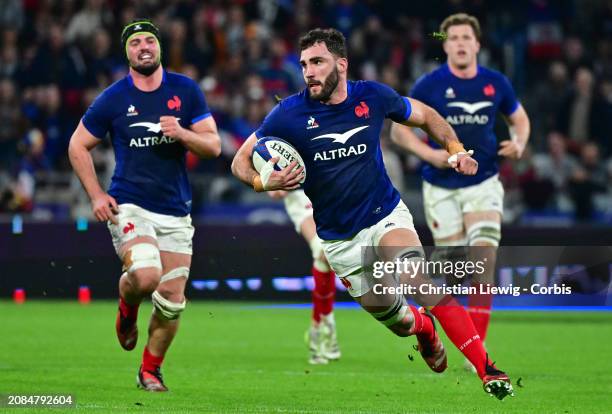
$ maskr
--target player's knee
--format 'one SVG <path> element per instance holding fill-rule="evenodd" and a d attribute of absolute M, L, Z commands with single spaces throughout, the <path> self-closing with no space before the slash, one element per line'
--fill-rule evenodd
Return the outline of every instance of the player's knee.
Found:
<path fill-rule="evenodd" d="M 501 238 L 501 223 L 494 221 L 480 221 L 471 226 L 467 231 L 468 246 L 498 246 Z"/>
<path fill-rule="evenodd" d="M 397 295 L 393 304 L 389 307 L 379 312 L 373 312 L 372 316 L 398 336 L 403 337 L 411 335 L 411 331 L 413 323 L 413 316 L 408 305 L 406 304 L 404 299 L 401 295 Z"/>
<path fill-rule="evenodd" d="M 468 250 L 466 246 L 462 245 L 463 246 L 436 246 L 432 253 L 430 257 L 430 261 L 439 261 L 444 262 L 448 261 L 453 262 L 465 260 L 468 254 Z"/>
<path fill-rule="evenodd" d="M 430 262 L 440 262 L 443 266 L 433 266 L 433 270 L 429 276 L 436 278 L 446 278 L 449 284 L 454 284 L 461 281 L 453 275 L 446 275 L 443 270 L 447 263 L 456 263 L 466 261 L 468 257 L 469 250 L 467 246 L 467 239 L 462 239 L 452 242 L 448 242 L 451 244 L 445 245 L 437 245 L 429 257 Z"/>
<path fill-rule="evenodd" d="M 139 269 L 129 274 L 130 280 L 136 291 L 143 295 L 148 295 L 154 292 L 159 284 L 160 278 L 160 271 L 156 269 L 152 268 L 142 268 L 144 269 Z"/>
<path fill-rule="evenodd" d="M 312 255 L 313 261 L 313 266 L 321 272 L 329 272 L 330 268 L 324 253 L 323 247 L 320 239 L 315 235 L 309 243 Z"/>
<path fill-rule="evenodd" d="M 160 273 L 162 268 L 160 254 L 157 247 L 150 243 L 139 243 L 130 247 L 124 254 L 122 258 L 124 271 L 131 273 L 135 273 L 137 270 L 152 268 L 157 270 L 157 273 Z"/>
<path fill-rule="evenodd" d="M 180 291 L 167 288 L 161 285 L 154 291 L 161 295 L 165 299 L 171 302 L 176 303 L 182 303 L 185 299 L 184 293 L 180 289 Z"/>
<path fill-rule="evenodd" d="M 189 268 L 185 266 L 181 266 L 173 269 L 161 276 L 160 283 L 156 290 L 166 299 L 172 302 L 179 303 L 183 302 L 184 298 L 183 290 L 183 285 L 164 283 L 178 278 L 183 278 L 188 279 L 189 275 Z"/>
<path fill-rule="evenodd" d="M 186 300 L 181 292 L 180 294 L 170 294 L 168 299 L 165 297 L 157 290 L 152 293 L 152 300 L 156 314 L 168 320 L 172 320 L 177 319 L 184 310 L 186 306 Z"/>

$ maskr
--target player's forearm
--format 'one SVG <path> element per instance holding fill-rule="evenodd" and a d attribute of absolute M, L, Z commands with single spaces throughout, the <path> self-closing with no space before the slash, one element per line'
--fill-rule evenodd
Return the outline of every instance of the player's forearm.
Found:
<path fill-rule="evenodd" d="M 511 140 L 514 141 L 523 151 L 526 146 L 529 138 L 530 132 L 530 121 L 524 108 L 520 106 L 516 113 L 511 116 L 508 121 L 508 124 Z"/>
<path fill-rule="evenodd" d="M 104 192 L 99 183 L 97 177 L 93 163 L 93 160 L 88 149 L 82 146 L 76 145 L 71 142 L 68 151 L 70 162 L 77 176 L 81 182 L 90 199 L 96 198 L 95 196 Z"/>
<path fill-rule="evenodd" d="M 201 132 L 197 133 L 188 129 L 184 129 L 180 141 L 187 149 L 196 155 L 201 158 L 217 158 L 221 153 L 221 141 L 217 132 Z"/>
<path fill-rule="evenodd" d="M 244 183 L 250 186 L 253 186 L 253 180 L 259 175 L 252 165 L 251 157 L 252 145 L 250 145 L 249 140 L 246 140 L 234 157 L 231 167 L 232 174 Z"/>
<path fill-rule="evenodd" d="M 435 150 L 421 140 L 408 126 L 394 123 L 391 128 L 391 140 L 401 148 L 414 154 L 422 160 L 432 164 L 436 161 Z"/>
<path fill-rule="evenodd" d="M 425 113 L 425 121 L 421 127 L 424 130 L 428 133 L 428 135 L 450 154 L 454 154 L 460 151 L 465 151 L 455 132 L 448 122 L 433 109 L 429 108 Z"/>

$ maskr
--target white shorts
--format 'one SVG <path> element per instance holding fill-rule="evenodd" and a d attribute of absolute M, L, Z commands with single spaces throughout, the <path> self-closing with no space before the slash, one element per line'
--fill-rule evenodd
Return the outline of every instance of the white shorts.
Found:
<path fill-rule="evenodd" d="M 352 239 L 332 241 L 323 240 L 323 249 L 330 265 L 352 297 L 360 297 L 368 292 L 376 282 L 371 272 L 365 271 L 376 261 L 376 257 L 364 257 L 365 248 L 369 246 L 376 248 L 385 234 L 394 229 L 407 229 L 415 232 L 412 215 L 404 203 L 400 201 L 393 211 L 387 216 L 374 225 L 366 228 L 357 233 Z"/>
<path fill-rule="evenodd" d="M 194 228 L 191 223 L 191 219 L 190 215 L 179 217 L 154 213 L 133 204 L 120 204 L 117 217 L 119 224 L 114 226 L 109 220 L 108 225 L 116 252 L 120 255 L 120 249 L 123 244 L 139 236 L 147 236 L 152 237 L 157 240 L 160 251 L 174 252 L 192 255 L 192 240 L 194 232 Z"/>
<path fill-rule="evenodd" d="M 312 204 L 308 197 L 305 194 L 303 190 L 295 190 L 289 192 L 287 196 L 283 199 L 286 211 L 294 225 L 297 232 L 301 234 L 301 226 L 304 221 L 313 215 L 313 211 Z"/>
<path fill-rule="evenodd" d="M 456 189 L 449 189 L 433 185 L 423 180 L 423 194 L 425 214 L 428 226 L 433 235 L 434 239 L 442 239 L 464 231 L 463 214 L 471 212 L 496 211 L 503 215 L 503 206 L 504 188 L 496 174 L 480 183 L 475 185 Z"/>

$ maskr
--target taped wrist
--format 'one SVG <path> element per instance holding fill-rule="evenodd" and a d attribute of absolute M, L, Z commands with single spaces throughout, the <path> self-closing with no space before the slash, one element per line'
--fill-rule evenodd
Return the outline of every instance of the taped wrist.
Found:
<path fill-rule="evenodd" d="M 253 177 L 252 184 L 253 187 L 256 192 L 262 192 L 265 190 L 260 175 L 256 175 Z"/>
<path fill-rule="evenodd" d="M 462 152 L 467 152 L 461 142 L 457 141 L 451 141 L 447 143 L 447 147 L 446 149 L 449 154 L 452 155 Z"/>

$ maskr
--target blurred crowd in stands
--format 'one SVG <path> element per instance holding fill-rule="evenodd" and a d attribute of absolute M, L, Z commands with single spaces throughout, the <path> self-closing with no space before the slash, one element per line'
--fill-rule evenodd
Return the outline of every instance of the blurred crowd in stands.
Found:
<path fill-rule="evenodd" d="M 84 212 L 90 208 L 70 168 L 66 152 L 71 134 L 86 108 L 104 88 L 127 74 L 127 66 L 119 40 L 121 27 L 136 17 L 151 17 L 162 31 L 163 63 L 168 70 L 184 73 L 200 82 L 223 138 L 223 155 L 217 160 L 201 161 L 189 156 L 187 165 L 194 176 L 194 213 L 208 203 L 242 203 L 265 200 L 231 178 L 229 167 L 233 154 L 275 104 L 275 96 L 285 97 L 303 88 L 296 47 L 299 36 L 312 27 L 333 26 L 348 36 L 350 78 L 380 80 L 406 95 L 416 78 L 445 61 L 439 38 L 432 36 L 445 16 L 462 10 L 478 17 L 484 30 L 479 63 L 503 71 L 511 80 L 532 121 L 530 147 L 519 162 L 500 161 L 500 173 L 506 188 L 506 221 L 528 221 L 530 217 L 564 217 L 570 220 L 612 222 L 612 0 L 497 0 L 494 8 L 486 0 L 430 0 L 426 2 L 383 0 L 206 0 L 152 0 L 130 1 L 108 0 L 0 0 L 0 213 L 22 212 L 45 218 L 74 212 L 79 204 Z M 382 139 L 387 168 L 405 197 L 420 200 L 418 171 L 420 164 L 414 157 L 397 151 L 384 133 Z M 95 162 L 102 180 L 107 184 L 113 169 L 112 149 L 107 139 L 95 150 Z M 500 120 L 498 138 L 507 139 L 508 132 Z"/>

